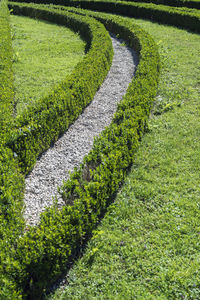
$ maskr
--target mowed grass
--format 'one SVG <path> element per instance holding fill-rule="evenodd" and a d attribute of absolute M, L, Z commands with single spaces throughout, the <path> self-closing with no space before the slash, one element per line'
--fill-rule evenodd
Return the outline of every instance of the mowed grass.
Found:
<path fill-rule="evenodd" d="M 12 27 L 12 32 L 14 55 L 14 61 L 13 66 L 15 78 L 15 100 L 16 110 L 18 114 L 22 112 L 26 105 L 32 103 L 47 94 L 49 90 L 71 73 L 76 64 L 82 59 L 85 53 L 85 43 L 78 34 L 65 27 L 25 17 L 12 15 L 10 18 Z"/>
<path fill-rule="evenodd" d="M 114 204 L 110 206 L 103 220 L 94 233 L 92 238 L 82 256 L 70 271 L 67 278 L 68 284 L 53 295 L 49 296 L 48 299 L 200 299 L 200 152 L 200 101 L 199 97 L 200 85 L 200 47 L 200 36 L 175 28 L 140 20 L 132 20 L 149 32 L 154 38 L 158 45 L 162 61 L 162 69 L 158 97 L 149 124 L 149 129 L 143 138 L 135 158 L 135 162 L 121 190 L 118 194 Z"/>

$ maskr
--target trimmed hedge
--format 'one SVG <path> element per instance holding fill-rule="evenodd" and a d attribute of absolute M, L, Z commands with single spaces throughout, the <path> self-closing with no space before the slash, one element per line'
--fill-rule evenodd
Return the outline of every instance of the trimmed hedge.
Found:
<path fill-rule="evenodd" d="M 159 72 L 159 58 L 156 46 L 150 36 L 143 31 L 137 26 L 132 25 L 129 21 L 117 16 L 106 16 L 102 13 L 84 12 L 96 17 L 105 24 L 107 29 L 117 34 L 136 50 L 140 59 L 136 74 L 125 96 L 121 102 L 111 124 L 95 141 L 92 151 L 85 158 L 81 167 L 72 174 L 70 179 L 63 186 L 61 190 L 64 199 L 74 201 L 73 206 L 65 206 L 60 210 L 55 206 L 50 208 L 43 214 L 39 226 L 30 229 L 21 237 L 17 241 L 12 249 L 9 261 L 4 270 L 7 285 L 18 298 L 23 297 L 35 299 L 40 299 L 48 286 L 58 278 L 80 246 L 87 240 L 93 230 L 120 186 L 134 158 L 134 154 L 145 128 L 148 117 L 156 91 Z M 26 114 L 16 119 L 15 130 L 9 141 L 12 148 L 17 147 L 16 142 L 21 145 L 17 152 L 23 171 L 27 172 L 32 166 L 38 151 L 42 149 L 38 147 L 34 132 L 39 132 L 43 112 L 36 107 L 30 108 Z M 21 10 L 29 12 L 37 9 L 27 5 L 21 5 Z M 27 143 L 35 151 L 32 157 L 24 144 Z M 63 102 L 61 102 L 56 117 L 63 111 Z M 67 105 L 68 112 L 74 106 L 70 101 Z M 37 14 L 44 15 L 44 9 L 38 10 Z M 73 9 L 79 14 L 83 14 L 83 10 Z M 45 102 L 46 114 L 50 108 Z M 39 128 L 31 127 L 35 121 Z M 57 14 L 51 8 L 50 15 Z M 77 96 L 80 96 L 78 84 L 77 89 Z M 26 139 L 30 134 L 34 139 Z M 56 126 L 62 126 L 57 124 L 56 120 L 53 120 Z M 80 76 L 85 75 L 80 72 Z M 59 133 L 54 133 L 56 137 Z M 49 141 L 45 144 L 48 146 Z"/>
<path fill-rule="evenodd" d="M 16 266 L 17 262 L 12 260 L 13 254 L 15 250 L 16 241 L 20 234 L 23 234 L 24 230 L 24 222 L 22 216 L 23 198 L 24 180 L 24 176 L 21 175 L 15 159 L 14 159 L 12 151 L 0 143 L 0 287 L 0 299 L 7 300 L 14 299 L 18 299 L 17 295 L 19 294 L 17 291 L 16 283 L 11 280 L 12 271 Z"/>
<path fill-rule="evenodd" d="M 14 92 L 13 81 L 12 58 L 12 44 L 10 30 L 9 17 L 9 13 L 6 1 L 2 0 L 0 3 L 0 61 L 0 141 L 5 140 L 5 135 L 10 127 L 10 122 L 12 122 L 13 114 L 13 106 Z"/>
<path fill-rule="evenodd" d="M 18 221 L 20 220 L 19 216 L 21 216 L 21 211 L 23 202 L 24 176 L 22 176 L 13 155 L 12 151 L 0 143 L 0 193 L 0 242 L 4 239 L 10 239 L 14 238 L 6 235 L 6 228 L 13 227 L 14 231 L 18 233 L 20 227 L 20 232 L 22 232 L 23 226 L 21 229 L 22 222 Z M 16 233 L 14 239 L 15 239 L 17 235 Z"/>
<path fill-rule="evenodd" d="M 68 6 L 76 6 L 81 8 L 93 10 L 97 11 L 108 12 L 127 16 L 132 17 L 148 19 L 164 24 L 171 25 L 196 32 L 200 32 L 200 13 L 197 11 L 184 8 L 176 8 L 168 6 L 151 4 L 152 3 L 135 3 L 131 2 L 109 1 L 99 1 L 69 0 L 56 0 L 55 2 L 56 6 L 58 4 Z M 49 1 L 52 3 L 53 1 Z"/>
<path fill-rule="evenodd" d="M 6 136 L 9 134 L 12 128 L 13 118 L 13 101 L 14 97 L 13 84 L 12 55 L 12 46 L 9 19 L 9 13 L 6 1 L 2 0 L 0 4 L 0 271 L 1 293 L 5 296 L 1 299 L 10 299 L 12 294 L 12 299 L 16 299 L 17 295 L 15 283 L 13 283 L 9 277 L 9 271 L 11 267 L 10 258 L 12 245 L 16 240 L 20 233 L 22 233 L 24 229 L 24 225 L 21 212 L 23 204 L 23 198 L 24 178 L 21 174 L 11 150 L 5 147 Z"/>
<path fill-rule="evenodd" d="M 48 209 L 43 215 L 41 222 L 38 227 L 32 228 L 15 242 L 2 243 L 2 250 L 8 251 L 9 255 L 2 251 L 1 256 L 1 272 L 6 275 L 0 278 L 3 283 L 3 299 L 16 299 L 25 298 L 39 299 L 46 289 L 64 270 L 71 257 L 90 235 L 119 187 L 122 183 L 128 169 L 134 158 L 135 150 L 144 131 L 149 112 L 156 92 L 159 70 L 159 60 L 157 48 L 151 38 L 138 27 L 131 25 L 129 21 L 115 16 L 109 17 L 98 13 L 98 19 L 105 23 L 107 28 L 127 41 L 138 53 L 140 60 L 135 77 L 126 94 L 119 106 L 112 123 L 95 141 L 93 149 L 85 159 L 80 169 L 75 171 L 64 185 L 61 192 L 66 201 L 70 198 L 74 200 L 74 205 L 65 207 L 60 211 L 55 206 Z M 42 102 L 40 109 L 36 106 L 28 109 L 26 114 L 17 118 L 15 122 L 15 129 L 9 138 L 9 142 L 12 149 L 16 150 L 15 155 L 21 163 L 22 171 L 26 172 L 31 168 L 38 153 L 43 149 L 38 140 L 42 117 L 46 118 L 47 123 L 49 119 L 45 114 L 53 113 L 54 105 L 54 95 L 60 97 L 63 84 L 51 95 L 50 102 Z M 2 147 L 3 162 L 7 161 L 6 175 L 10 169 L 15 176 L 16 181 L 9 181 L 5 176 L 5 181 L 1 182 L 7 192 L 6 184 L 8 181 L 8 189 L 12 187 L 11 195 L 20 199 L 22 188 L 18 186 L 20 181 L 18 177 L 19 173 L 12 152 Z M 46 18 L 44 11 L 52 17 L 62 22 L 62 17 L 54 17 L 58 14 L 64 15 L 65 13 L 37 9 L 22 5 L 19 9 L 15 3 L 15 9 L 28 14 L 32 11 L 32 16 L 39 15 Z M 63 113 L 64 102 L 60 102 L 60 106 L 55 105 L 56 112 L 55 118 Z M 57 121 L 53 119 L 56 129 L 51 136 L 53 141 L 58 135 L 57 127 L 62 128 L 62 124 L 57 125 Z M 80 110 L 73 103 L 67 102 L 67 109 L 74 114 L 74 110 Z M 78 98 L 83 89 L 77 84 L 76 89 Z M 46 142 L 43 130 L 42 135 L 46 147 L 50 144 L 50 139 Z M 16 229 L 17 235 L 24 226 L 20 225 L 20 229 Z M 34 154 L 30 153 L 28 146 L 32 147 Z M 12 240 L 15 235 L 10 231 Z M 66 87 L 73 88 L 71 80 L 71 85 Z M 21 148 L 17 146 L 18 141 Z M 85 102 L 84 97 L 81 103 Z M 85 75 L 80 72 L 80 76 Z M 30 136 L 34 137 L 31 141 Z M 63 121 L 59 119 L 58 123 Z"/>
<path fill-rule="evenodd" d="M 13 6 L 13 10 L 29 15 L 40 17 L 52 21 L 57 21 L 65 25 L 70 26 L 76 31 L 80 30 L 82 35 L 87 41 L 87 46 L 90 50 L 71 76 L 67 77 L 49 97 L 38 101 L 38 106 L 28 108 L 25 114 L 13 118 L 13 99 L 12 54 L 10 29 L 8 21 L 9 14 L 5 3 L 4 10 L 0 6 L 0 22 L 2 26 L 0 34 L 1 42 L 0 54 L 2 59 L 1 63 L 0 82 L 3 91 L 1 99 L 6 101 L 0 107 L 5 109 L 1 111 L 1 119 L 7 121 L 1 123 L 0 156 L 0 268 L 0 299 L 20 299 L 23 293 L 16 286 L 17 282 L 13 281 L 13 275 L 18 267 L 18 262 L 14 258 L 17 240 L 20 236 L 24 234 L 24 221 L 22 215 L 24 183 L 24 176 L 20 172 L 29 169 L 33 162 L 28 154 L 32 155 L 31 150 L 34 150 L 34 161 L 36 154 L 35 148 L 39 153 L 43 150 L 44 144 L 40 149 L 35 140 L 40 139 L 36 135 L 28 136 L 29 130 L 38 129 L 39 134 L 43 134 L 50 144 L 73 120 L 88 103 L 106 75 L 112 60 L 113 50 L 110 38 L 103 25 L 88 17 L 82 17 L 64 12 L 60 13 L 52 11 L 32 9 L 24 7 L 20 9 L 17 5 Z M 19 169 L 18 164 L 23 154 L 28 162 L 20 165 L 24 167 Z M 14 152 L 4 144 L 13 141 L 15 137 L 16 144 L 11 146 L 13 146 Z M 53 132 L 49 133 L 47 126 L 51 122 Z M 44 129 L 41 127 L 46 118 L 47 124 L 44 123 Z M 100 49 L 103 43 L 105 50 Z M 87 75 L 84 74 L 87 69 Z M 47 141 L 45 145 L 47 148 Z"/>
<path fill-rule="evenodd" d="M 85 159 L 80 169 L 73 173 L 70 180 L 63 186 L 62 193 L 64 197 L 75 199 L 73 206 L 65 206 L 60 210 L 55 206 L 50 208 L 42 215 L 42 219 L 39 226 L 29 229 L 17 242 L 15 254 L 13 258 L 16 264 L 10 273 L 18 287 L 18 291 L 25 297 L 33 299 L 40 299 L 42 294 L 60 275 L 63 271 L 76 251 L 88 238 L 98 222 L 101 216 L 105 211 L 107 206 L 123 181 L 125 175 L 134 157 L 135 150 L 144 131 L 153 100 L 156 93 L 159 71 L 159 58 L 157 48 L 150 36 L 139 27 L 132 25 L 129 21 L 119 17 L 104 17 L 102 13 L 98 18 L 103 22 L 108 30 L 117 34 L 122 38 L 127 41 L 129 45 L 137 51 L 140 60 L 135 77 L 128 89 L 126 95 L 121 102 L 115 115 L 112 124 L 96 139 L 93 149 Z"/>
<path fill-rule="evenodd" d="M 189 8 L 200 9 L 200 1 L 184 0 L 120 0 L 123 1 L 138 2 L 142 2 L 158 4 L 169 6 L 176 7 L 185 7 Z M 107 0 L 108 2 L 111 0 Z"/>
<path fill-rule="evenodd" d="M 164 24 L 170 25 L 200 33 L 200 15 L 199 11 L 185 8 L 176 8 L 168 6 L 162 5 L 158 5 L 150 3 L 142 3 L 119 1 L 106 1 L 84 0 L 35 0 L 35 2 L 45 4 L 49 4 L 51 3 L 56 5 L 71 6 L 92 10 L 110 13 L 123 15 L 131 17 L 148 19 Z M 25 0 L 29 2 L 33 0 Z"/>
<path fill-rule="evenodd" d="M 15 121 L 15 125 L 13 130 L 7 141 L 7 146 L 11 148 L 17 157 L 18 161 L 23 173 L 27 174 L 32 169 L 39 154 L 45 150 L 69 127 L 82 111 L 92 100 L 95 93 L 103 81 L 110 67 L 113 55 L 112 44 L 109 35 L 102 24 L 88 17 L 80 16 L 67 12 L 50 9 L 41 9 L 37 6 L 25 4 L 18 5 L 14 3 L 10 6 L 14 13 L 30 16 L 64 25 L 69 27 L 75 31 L 80 33 L 87 41 L 89 50 L 83 59 L 75 68 L 72 74 L 61 83 L 46 97 L 41 99 L 34 105 L 28 106 L 26 111 L 21 115 L 16 117 Z"/>

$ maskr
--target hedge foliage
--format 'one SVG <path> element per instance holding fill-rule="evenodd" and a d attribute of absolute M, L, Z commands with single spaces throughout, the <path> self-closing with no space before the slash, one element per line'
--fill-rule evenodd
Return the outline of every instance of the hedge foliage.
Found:
<path fill-rule="evenodd" d="M 17 295 L 19 294 L 17 291 L 16 283 L 12 281 L 12 270 L 16 268 L 17 262 L 13 261 L 12 257 L 15 250 L 16 241 L 19 235 L 24 233 L 24 223 L 21 212 L 23 205 L 23 200 L 24 176 L 22 176 L 13 155 L 12 151 L 0 143 L 0 288 L 0 299 L 7 300 L 14 299 L 18 299 Z"/>
<path fill-rule="evenodd" d="M 51 4 L 67 6 L 73 6 L 91 10 L 100 11 L 115 14 L 123 15 L 131 17 L 147 19 L 155 21 L 164 24 L 171 25 L 199 33 L 200 31 L 200 15 L 199 10 L 195 9 L 184 8 L 180 8 L 163 5 L 158 5 L 151 3 L 130 2 L 120 1 L 79 0 L 35 0 L 36 3 Z M 26 2 L 30 2 L 33 0 L 26 0 Z"/>
<path fill-rule="evenodd" d="M 180 8 L 173 7 L 162 5 L 156 5 L 152 3 L 145 3 L 112 1 L 106 2 L 108 1 L 83 0 L 56 0 L 55 3 L 56 5 L 75 6 L 85 9 L 87 9 L 122 15 L 139 18 L 148 19 L 164 24 L 171 25 L 196 32 L 200 33 L 200 12 L 194 9 Z M 50 0 L 44 0 L 47 2 L 54 3 L 54 1 Z M 35 1 L 41 1 L 37 0 Z"/>
<path fill-rule="evenodd" d="M 1 290 L 4 296 L 4 299 L 10 299 L 11 296 L 14 300 L 17 296 L 16 287 L 9 277 L 9 271 L 12 265 L 10 260 L 11 250 L 12 246 L 19 234 L 23 232 L 24 224 L 21 213 L 23 204 L 22 200 L 23 198 L 24 178 L 21 174 L 14 157 L 12 151 L 5 146 L 6 136 L 11 132 L 14 114 L 13 104 L 14 94 L 13 80 L 12 59 L 12 46 L 9 19 L 9 13 L 6 1 L 2 0 L 0 3 L 0 274 Z"/>
<path fill-rule="evenodd" d="M 2 0 L 0 3 L 0 61 L 0 139 L 1 141 L 5 139 L 5 134 L 9 130 L 10 126 L 10 121 L 12 120 L 13 110 L 14 91 L 13 82 L 12 58 L 12 45 L 10 29 L 9 18 L 9 13 L 6 1 Z"/>
<path fill-rule="evenodd" d="M 112 13 L 133 17 L 139 18 L 148 19 L 164 24 L 176 26 L 184 29 L 188 29 L 195 32 L 200 32 L 200 15 L 199 11 L 185 8 L 173 8 L 169 6 L 161 5 L 157 5 L 150 3 L 125 2 L 115 1 L 94 1 L 80 0 L 76 1 L 72 0 L 56 0 L 56 5 L 59 2 L 65 2 L 61 5 L 76 6 L 81 7 L 81 8 Z"/>
<path fill-rule="evenodd" d="M 87 42 L 89 50 L 81 62 L 75 68 L 73 73 L 60 83 L 55 90 L 52 90 L 47 97 L 41 99 L 34 105 L 29 105 L 26 111 L 21 115 L 16 117 L 14 128 L 11 134 L 8 138 L 7 144 L 14 152 L 17 156 L 22 171 L 27 174 L 35 164 L 36 159 L 40 153 L 49 148 L 50 144 L 57 140 L 58 138 L 78 116 L 81 112 L 91 101 L 95 93 L 103 81 L 110 67 L 113 53 L 111 40 L 107 32 L 102 24 L 88 17 L 80 16 L 67 12 L 43 9 L 25 4 L 18 5 L 14 3 L 10 6 L 14 13 L 30 16 L 64 25 L 69 27 L 80 34 Z"/>
<path fill-rule="evenodd" d="M 17 260 L 12 258 L 15 253 L 17 238 L 24 234 L 24 221 L 22 216 L 24 181 L 24 173 L 32 167 L 37 155 L 60 135 L 78 115 L 82 110 L 92 99 L 95 92 L 102 82 L 107 73 L 111 63 L 113 54 L 112 44 L 109 36 L 103 25 L 88 17 L 79 16 L 64 12 L 58 13 L 58 11 L 41 10 L 34 8 L 13 6 L 13 11 L 26 15 L 41 18 L 67 26 L 81 33 L 82 37 L 86 39 L 87 43 L 88 52 L 83 60 L 76 68 L 72 75 L 67 77 L 49 96 L 44 99 L 39 100 L 37 104 L 33 107 L 28 107 L 25 114 L 18 116 L 14 119 L 13 109 L 14 105 L 13 100 L 13 94 L 12 51 L 8 9 L 5 2 L 0 9 L 1 16 L 0 21 L 2 26 L 0 35 L 1 41 L 0 55 L 1 55 L 0 83 L 1 87 L 1 121 L 0 158 L 0 266 L 0 298 L 5 299 L 17 299 L 21 295 L 16 286 L 16 282 L 12 280 L 18 264 Z M 51 124 L 51 132 L 48 125 Z M 104 47 L 102 52 L 102 43 Z M 39 141 L 38 145 L 35 141 Z"/>
<path fill-rule="evenodd" d="M 151 37 L 139 27 L 132 24 L 126 19 L 101 13 L 85 12 L 80 9 L 72 9 L 77 16 L 64 10 L 55 10 L 51 7 L 46 9 L 40 6 L 13 3 L 9 6 L 17 13 L 65 24 L 80 32 L 88 42 L 89 51 L 85 58 L 77 67 L 74 73 L 65 80 L 47 97 L 38 101 L 37 105 L 28 107 L 26 112 L 15 119 L 11 134 L 6 135 L 7 144 L 14 152 L 2 146 L 2 156 L 7 165 L 7 169 L 0 174 L 9 174 L 8 169 L 15 175 L 10 182 L 5 175 L 2 185 L 6 191 L 10 189 L 11 199 L 20 199 L 23 187 L 19 185 L 20 175 L 16 160 L 17 156 L 21 171 L 25 174 L 33 167 L 35 160 L 39 153 L 48 147 L 69 125 L 89 102 L 100 85 L 111 63 L 112 53 L 111 43 L 102 26 L 88 17 L 88 15 L 96 18 L 103 23 L 107 29 L 116 34 L 136 50 L 139 57 L 139 63 L 135 76 L 118 108 L 111 124 L 95 141 L 91 152 L 86 156 L 80 169 L 74 171 L 70 178 L 63 186 L 60 191 L 66 202 L 74 202 L 71 206 L 67 205 L 60 210 L 55 205 L 42 214 L 41 222 L 37 227 L 31 228 L 14 242 L 13 238 L 23 230 L 23 221 L 19 221 L 19 228 L 15 228 L 17 233 L 12 235 L 13 227 L 9 227 L 7 232 L 11 234 L 11 241 L 6 244 L 2 239 L 2 250 L 0 271 L 6 275 L 0 277 L 2 282 L 4 299 L 18 299 L 22 298 L 39 299 L 45 291 L 60 275 L 66 268 L 80 247 L 88 238 L 122 183 L 129 167 L 133 161 L 136 148 L 145 130 L 147 120 L 156 93 L 159 74 L 159 59 L 157 47 Z M 184 16 L 188 18 L 181 26 L 191 30 L 198 30 L 199 17 L 194 13 L 187 11 L 150 4 L 94 2 L 72 1 L 67 0 L 63 3 L 72 4 L 98 10 L 103 10 L 140 17 L 151 18 L 179 26 Z M 20 211 L 20 201 L 16 201 L 16 211 Z M 104 55 L 98 54 L 101 49 L 105 50 Z M 3 249 L 3 245 L 9 253 L 8 256 Z M 105 42 L 102 48 L 102 38 Z M 86 13 L 87 17 L 81 16 Z"/>
<path fill-rule="evenodd" d="M 199 9 L 200 7 L 200 1 L 186 0 L 121 0 L 123 1 L 138 2 L 142 2 L 158 4 L 169 6 L 176 7 L 186 7 L 190 8 Z M 109 2 L 111 0 L 105 0 Z"/>
<path fill-rule="evenodd" d="M 58 278 L 69 262 L 71 257 L 90 235 L 98 222 L 100 217 L 105 211 L 107 206 L 121 184 L 128 169 L 133 160 L 134 154 L 144 130 L 157 88 L 159 69 L 159 58 L 157 48 L 151 37 L 140 28 L 119 17 L 106 17 L 102 14 L 99 18 L 105 25 L 108 30 L 117 34 L 138 52 L 139 62 L 136 74 L 125 96 L 119 106 L 112 123 L 95 141 L 93 149 L 85 159 L 80 169 L 74 172 L 70 179 L 63 187 L 61 192 L 64 198 L 74 198 L 74 205 L 64 207 L 59 211 L 56 206 L 50 208 L 44 213 L 39 226 L 30 229 L 17 241 L 16 250 L 14 256 L 15 266 L 10 273 L 13 277 L 13 281 L 18 287 L 18 291 L 25 297 L 31 297 L 38 300 L 47 287 Z M 35 111 L 37 106 L 27 111 L 26 117 L 30 114 L 40 124 Z M 32 10 L 30 5 L 20 5 L 20 9 L 27 11 Z M 87 73 L 80 72 L 78 80 L 82 80 L 89 73 L 87 68 Z M 77 97 L 81 95 L 82 90 L 79 84 L 76 88 Z M 20 11 L 15 3 L 12 7 L 15 13 Z M 73 110 L 73 103 L 69 102 L 66 107 Z M 18 138 L 13 147 L 22 144 Z M 28 147 L 35 143 L 32 136 Z M 63 109 L 63 104 L 59 105 L 59 115 Z M 24 160 L 24 165 L 29 165 L 29 161 Z M 16 121 L 24 120 L 21 115 Z M 56 12 L 64 16 L 65 12 Z M 44 14 L 43 9 L 39 9 L 40 13 Z M 59 118 L 55 125 L 61 122 Z M 77 18 L 83 18 L 80 14 Z M 84 95 L 88 90 L 84 89 Z M 20 156 L 20 150 L 16 153 Z M 55 13 L 53 9 L 49 10 Z"/>

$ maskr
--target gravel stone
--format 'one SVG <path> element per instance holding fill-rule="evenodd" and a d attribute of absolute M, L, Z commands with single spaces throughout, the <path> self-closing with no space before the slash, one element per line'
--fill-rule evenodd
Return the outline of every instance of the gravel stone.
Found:
<path fill-rule="evenodd" d="M 53 204 L 53 198 L 57 195 L 59 208 L 65 204 L 57 190 L 60 185 L 69 178 L 69 172 L 71 172 L 80 165 L 84 157 L 92 149 L 94 137 L 98 136 L 104 128 L 111 123 L 113 115 L 116 111 L 117 107 L 117 103 L 121 100 L 127 89 L 134 75 L 138 62 L 138 58 L 135 52 L 131 49 L 125 46 L 121 45 L 123 41 L 118 39 L 113 35 L 111 36 L 114 52 L 113 62 L 109 72 L 106 78 L 92 101 L 79 117 L 61 137 L 57 142 L 44 153 L 40 157 L 31 173 L 25 178 L 25 192 L 24 201 L 25 205 L 24 212 L 24 217 L 27 225 L 33 226 L 38 224 L 40 219 L 40 213 Z"/>

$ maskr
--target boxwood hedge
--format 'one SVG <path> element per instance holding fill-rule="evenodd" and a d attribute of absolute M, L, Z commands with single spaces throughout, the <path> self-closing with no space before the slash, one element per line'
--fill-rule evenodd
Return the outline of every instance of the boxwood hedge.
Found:
<path fill-rule="evenodd" d="M 78 65 L 72 75 L 67 77 L 49 96 L 44 99 L 40 99 L 35 107 L 28 107 L 25 113 L 19 116 L 15 117 L 14 113 L 13 92 L 12 55 L 11 39 L 8 9 L 5 2 L 1 2 L 0 13 L 1 13 L 0 24 L 2 25 L 0 35 L 0 54 L 1 58 L 0 81 L 0 104 L 1 112 L 0 116 L 1 120 L 0 159 L 0 265 L 0 279 L 1 285 L 0 298 L 5 299 L 17 299 L 20 294 L 16 286 L 16 282 L 12 280 L 19 262 L 14 259 L 17 238 L 24 234 L 24 221 L 22 216 L 24 181 L 24 175 L 33 165 L 37 155 L 42 151 L 61 134 L 78 115 L 91 99 L 102 82 L 107 73 L 112 60 L 113 53 L 112 44 L 109 36 L 103 25 L 88 17 L 79 16 L 64 12 L 58 13 L 58 11 L 41 10 L 34 8 L 13 6 L 13 11 L 26 15 L 41 18 L 66 25 L 79 32 L 87 41 L 87 47 L 89 50 L 82 62 Z M 48 126 L 51 122 L 51 132 Z M 44 140 L 39 141 L 42 135 Z M 103 43 L 103 52 L 101 47 Z"/>
<path fill-rule="evenodd" d="M 56 0 L 54 4 L 58 4 L 70 6 L 77 6 L 85 9 L 89 9 L 97 11 L 102 11 L 133 17 L 139 18 L 148 19 L 164 24 L 171 25 L 196 32 L 200 32 L 200 14 L 198 10 L 194 10 L 183 8 L 178 8 L 162 5 L 156 5 L 152 3 L 143 3 L 119 1 L 99 1 L 91 0 L 93 1 L 81 0 Z M 51 3 L 54 1 L 50 1 Z"/>
<path fill-rule="evenodd" d="M 100 136 L 95 140 L 92 150 L 85 158 L 81 167 L 72 174 L 70 179 L 64 184 L 60 191 L 66 201 L 73 200 L 73 205 L 63 207 L 60 211 L 55 204 L 42 215 L 41 222 L 37 227 L 31 228 L 15 242 L 10 250 L 10 256 L 1 256 L 7 260 L 1 267 L 5 274 L 2 281 L 5 287 L 3 296 L 10 290 L 17 297 L 39 299 L 45 291 L 66 268 L 80 247 L 90 235 L 123 181 L 125 175 L 134 158 L 135 151 L 144 131 L 153 100 L 156 93 L 159 73 L 159 58 L 157 48 L 152 38 L 139 27 L 132 24 L 126 19 L 115 16 L 107 16 L 102 13 L 84 12 L 78 9 L 72 9 L 80 16 L 76 18 L 83 18 L 81 14 L 88 14 L 103 22 L 107 29 L 117 34 L 138 52 L 139 64 L 134 78 L 121 102 L 110 126 L 104 130 Z M 61 91 L 65 83 L 60 85 L 48 98 L 38 102 L 37 106 L 28 108 L 26 114 L 20 116 L 15 120 L 14 129 L 7 139 L 7 145 L 16 153 L 22 171 L 26 173 L 31 169 L 39 152 L 47 148 L 50 142 L 55 140 L 61 132 L 65 130 L 62 117 L 64 110 L 68 109 L 67 119 L 72 114 L 80 114 L 80 106 L 89 102 L 83 96 L 90 93 L 86 80 L 81 88 L 79 84 L 75 85 L 73 80 L 69 80 L 70 84 L 65 86 L 66 92 L 69 97 L 75 96 L 81 99 L 77 107 L 72 101 L 66 102 L 58 102 L 65 97 Z M 163 10 L 161 6 L 143 5 L 115 3 L 116 10 L 112 3 L 99 2 L 97 5 L 90 1 L 90 8 L 109 10 L 113 12 L 131 15 L 135 14 L 139 17 L 150 17 L 179 26 L 184 14 L 183 10 L 174 10 L 174 15 L 170 8 Z M 11 7 L 17 12 L 33 16 L 48 17 L 62 23 L 66 12 L 56 11 L 51 8 L 46 9 L 31 5 L 15 4 Z M 189 23 L 181 24 L 189 29 L 195 30 L 200 18 L 194 14 L 187 12 Z M 54 115 L 53 121 L 56 129 L 50 128 L 50 134 L 46 141 L 45 132 L 49 125 L 47 114 Z M 16 175 L 20 173 L 13 155 L 10 150 L 8 160 Z M 78 73 L 78 80 L 88 76 L 85 71 Z M 109 49 L 107 55 L 105 66 L 109 65 L 111 54 Z M 131 9 L 130 5 L 137 5 L 138 9 Z M 54 98 L 60 105 L 53 105 Z M 75 1 L 78 3 L 82 6 L 83 1 Z M 6 152 L 4 144 L 1 149 Z M 82 32 L 87 32 L 85 27 Z M 95 86 L 100 84 L 101 79 Z M 39 138 L 43 139 L 41 144 Z M 54 17 L 58 15 L 63 17 Z"/>
<path fill-rule="evenodd" d="M 23 297 L 31 297 L 38 300 L 47 287 L 58 278 L 76 251 L 89 237 L 112 198 L 123 181 L 125 175 L 133 159 L 139 141 L 145 129 L 146 123 L 157 88 L 159 69 L 159 58 L 157 48 L 151 37 L 140 28 L 119 17 L 105 17 L 103 14 L 97 18 L 104 23 L 108 30 L 117 34 L 138 52 L 139 64 L 134 78 L 114 117 L 112 124 L 95 141 L 93 149 L 85 159 L 80 169 L 75 171 L 63 187 L 61 192 L 64 198 L 73 198 L 75 203 L 71 206 L 65 206 L 61 211 L 55 206 L 48 209 L 42 216 L 41 222 L 37 227 L 31 228 L 17 240 L 12 258 L 12 269 L 9 274 Z M 30 155 L 27 148 L 35 149 L 36 139 L 33 134 L 31 139 L 27 139 L 28 134 L 32 134 L 31 130 L 23 131 L 23 138 L 19 138 L 19 128 L 14 128 L 17 132 L 16 138 L 8 141 L 8 145 L 17 153 L 23 171 L 29 170 L 32 165 L 26 157 Z M 27 128 L 28 121 L 37 122 L 39 135 L 48 121 L 48 117 L 43 124 L 44 115 L 40 118 L 37 113 L 38 106 L 28 109 L 26 115 L 20 116 L 16 120 L 15 126 Z M 29 14 L 36 9 L 43 17 L 43 11 L 64 16 L 66 12 L 54 11 L 51 7 L 46 10 L 37 8 L 33 5 L 17 5 L 16 3 L 12 5 L 13 12 L 25 11 Z M 58 112 L 55 116 L 55 126 L 63 126 L 59 116 L 65 108 L 70 109 L 68 116 L 75 110 L 71 101 L 66 105 L 61 101 Z M 82 99 L 89 89 L 82 89 L 78 83 L 75 88 L 70 80 L 70 85 L 66 88 L 68 95 L 73 88 L 73 95 Z M 82 71 L 77 79 L 82 81 L 84 77 L 88 78 L 88 68 L 86 73 Z M 86 104 L 88 100 L 81 100 L 77 106 L 78 114 L 82 103 Z M 45 115 L 50 108 L 45 106 Z M 21 159 L 23 150 L 25 159 Z M 28 147 L 23 147 L 26 142 Z M 83 18 L 80 14 L 77 18 Z M 43 114 L 40 108 L 39 113 Z M 50 109 L 50 114 L 54 113 Z M 83 91 L 84 95 L 80 96 Z"/>
<path fill-rule="evenodd" d="M 14 94 L 13 81 L 12 58 L 12 46 L 10 29 L 9 18 L 9 13 L 8 8 L 6 2 L 3 0 L 0 3 L 0 29 L 1 27 L 0 34 L 0 138 L 1 142 L 5 137 L 5 133 L 9 130 L 10 120 L 12 120 L 13 112 L 13 104 Z"/>
<path fill-rule="evenodd" d="M 109 35 L 102 24 L 88 17 L 80 16 L 67 12 L 61 11 L 59 12 L 52 9 L 39 8 L 35 6 L 25 5 L 24 4 L 18 5 L 14 3 L 10 6 L 13 13 L 27 15 L 31 17 L 35 17 L 67 26 L 80 33 L 87 41 L 89 50 L 83 59 L 75 68 L 72 74 L 66 78 L 63 82 L 58 85 L 56 89 L 49 93 L 47 97 L 41 99 L 34 105 L 29 105 L 24 113 L 16 117 L 14 126 L 12 132 L 7 138 L 7 146 L 11 148 L 16 155 L 22 171 L 27 174 L 35 164 L 36 159 L 40 153 L 48 148 L 69 126 L 78 116 L 81 112 L 92 99 L 95 93 L 103 81 L 108 71 L 111 64 L 113 52 L 112 45 Z"/>
<path fill-rule="evenodd" d="M 193 9 L 173 7 L 164 5 L 157 5 L 153 3 L 130 2 L 122 1 L 115 1 L 75 0 L 35 0 L 34 2 L 46 4 L 51 4 L 67 6 L 72 6 L 98 11 L 123 15 L 131 17 L 139 18 L 148 19 L 164 24 L 172 25 L 178 27 L 196 32 L 200 32 L 200 14 L 198 9 Z M 33 0 L 27 0 L 24 2 L 30 2 Z"/>
<path fill-rule="evenodd" d="M 177 7 L 185 7 L 199 9 L 200 7 L 200 1 L 184 0 L 125 0 L 123 1 L 138 2 L 144 2 L 151 3 L 160 4 L 168 6 Z M 108 1 L 110 0 L 106 0 Z"/>
<path fill-rule="evenodd" d="M 13 79 L 12 60 L 12 46 L 9 19 L 9 13 L 6 1 L 2 0 L 0 3 L 0 275 L 1 289 L 4 299 L 16 298 L 17 294 L 15 284 L 9 279 L 9 272 L 7 272 L 11 266 L 9 254 L 11 246 L 15 241 L 19 234 L 24 228 L 21 212 L 23 204 L 23 198 L 24 176 L 21 175 L 12 151 L 5 146 L 6 137 L 11 131 L 14 115 L 13 103 L 14 95 Z"/>

